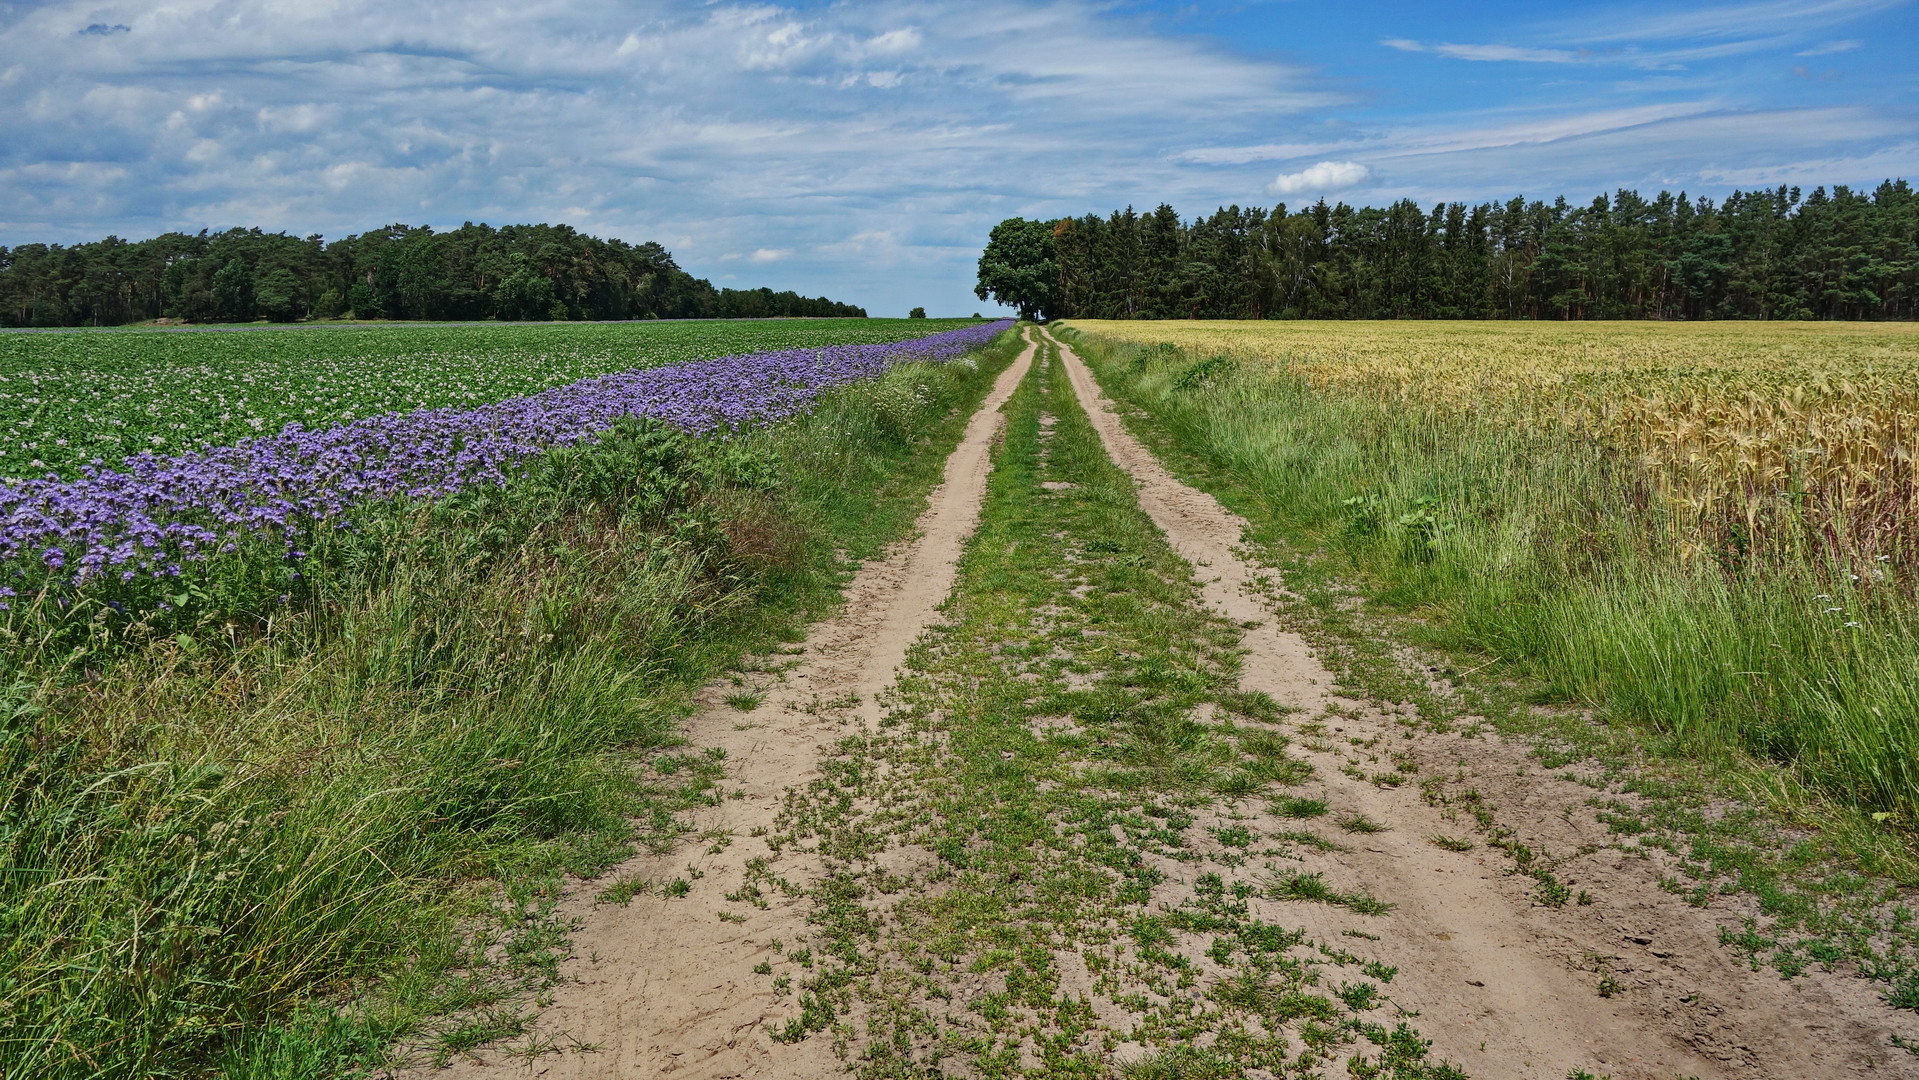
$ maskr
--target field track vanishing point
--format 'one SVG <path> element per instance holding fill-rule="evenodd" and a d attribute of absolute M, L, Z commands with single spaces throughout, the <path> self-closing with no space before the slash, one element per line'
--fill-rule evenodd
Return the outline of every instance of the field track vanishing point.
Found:
<path fill-rule="evenodd" d="M 1306 851 L 1298 861 L 1332 888 L 1372 894 L 1392 909 L 1363 915 L 1333 903 L 1263 903 L 1269 918 L 1323 940 L 1371 939 L 1366 951 L 1396 968 L 1387 999 L 1432 1042 L 1431 1055 L 1477 1078 L 1557 1078 L 1574 1074 L 1641 1080 L 1919 1075 L 1918 1060 L 1890 1047 L 1895 1028 L 1914 1039 L 1919 1026 L 1892 1012 L 1862 980 L 1812 971 L 1790 982 L 1747 966 L 1719 941 L 1719 919 L 1657 888 L 1656 868 L 1608 847 L 1579 785 L 1532 769 L 1524 747 L 1490 736 L 1411 732 L 1375 705 L 1341 698 L 1304 638 L 1279 628 L 1262 596 L 1277 584 L 1237 550 L 1244 524 L 1207 494 L 1180 482 L 1129 432 L 1083 362 L 1058 345 L 1063 369 L 1108 455 L 1136 483 L 1139 505 L 1197 576 L 1205 604 L 1243 630 L 1240 689 L 1265 693 L 1293 714 L 1282 722 L 1314 776 L 1296 792 L 1321 800 L 1330 816 L 1383 824 L 1344 838 L 1350 849 Z M 1030 344 L 972 419 L 910 543 L 862 569 L 847 590 L 845 614 L 816 628 L 793 657 L 767 657 L 765 697 L 747 713 L 722 705 L 719 685 L 687 734 L 692 746 L 724 749 L 730 797 L 696 821 L 699 839 L 663 856 L 640 856 L 615 873 L 650 880 L 705 878 L 680 899 L 649 892 L 620 907 L 570 900 L 583 922 L 561 987 L 535 1027 L 531 1074 L 552 1077 L 834 1077 L 846 1069 L 825 1032 L 788 1043 L 770 1037 L 794 1001 L 773 991 L 760 963 L 807 934 L 808 888 L 822 876 L 818 853 L 790 849 L 767 869 L 760 840 L 837 740 L 881 721 L 880 695 L 953 586 L 963 549 L 981 515 L 1001 413 L 1036 357 Z M 1449 851 L 1429 839 L 1462 829 L 1420 786 L 1380 786 L 1354 774 L 1362 744 L 1444 780 L 1435 791 L 1476 789 L 1521 843 L 1570 856 L 1554 864 L 1563 878 L 1597 897 L 1591 905 L 1542 906 L 1508 857 L 1488 848 Z M 420 1076 L 493 1077 L 518 1068 L 497 1048 Z M 1268 835 L 1289 827 L 1281 814 L 1244 806 L 1232 818 Z M 1154 900 L 1191 896 L 1198 866 L 1177 866 Z M 723 902 L 727 891 L 754 883 L 768 886 L 763 906 Z M 1116 1076 L 1139 1048 L 1109 1044 L 1104 1069 Z"/>

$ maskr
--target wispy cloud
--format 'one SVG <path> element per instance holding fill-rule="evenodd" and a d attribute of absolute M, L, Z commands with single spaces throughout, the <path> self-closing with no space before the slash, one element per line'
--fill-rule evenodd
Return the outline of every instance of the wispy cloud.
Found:
<path fill-rule="evenodd" d="M 1423 43 L 1417 40 L 1402 38 L 1383 39 L 1381 44 L 1397 50 L 1411 52 L 1428 52 L 1451 58 L 1473 61 L 1508 61 L 1546 63 L 1568 63 L 1583 59 L 1582 54 L 1575 50 L 1523 47 L 1500 44 Z"/>
<path fill-rule="evenodd" d="M 1706 100 L 1544 115 L 1513 111 L 1454 127 L 1410 124 L 1378 128 L 1343 142 L 1215 147 L 1186 152 L 1185 159 L 1226 169 L 1264 160 L 1301 160 L 1267 186 L 1274 195 L 1350 191 L 1372 201 L 1408 196 L 1431 202 L 1525 194 L 1596 193 L 1617 186 L 1673 189 L 1783 183 L 1875 183 L 1881 178 L 1919 173 L 1919 120 L 1857 106 L 1739 111 L 1716 101 Z"/>
<path fill-rule="evenodd" d="M 1492 124 L 1451 129 L 1422 126 L 1391 131 L 1374 151 L 1381 159 L 1464 153 L 1512 147 L 1545 145 L 1568 140 L 1647 127 L 1677 119 L 1705 115 L 1716 110 L 1713 102 L 1694 101 L 1605 109 L 1542 117 L 1523 117 Z"/>
<path fill-rule="evenodd" d="M 1351 141 L 1332 141 L 1305 143 L 1272 143 L 1242 146 L 1204 147 L 1181 150 L 1173 156 L 1175 160 L 1188 163 L 1214 165 L 1241 165 L 1254 162 L 1295 160 L 1338 151 L 1359 144 Z"/>
<path fill-rule="evenodd" d="M 1378 128 L 1359 138 L 1310 144 L 1266 144 L 1236 147 L 1208 147 L 1182 151 L 1179 159 L 1201 164 L 1242 164 L 1259 161 L 1283 161 L 1330 154 L 1341 154 L 1379 164 L 1401 159 L 1527 146 L 1539 146 L 1611 132 L 1624 131 L 1687 117 L 1707 115 L 1722 107 L 1710 100 L 1636 106 L 1620 109 L 1601 109 L 1541 116 L 1536 115 L 1502 116 L 1495 122 L 1457 126 L 1424 124 Z"/>
<path fill-rule="evenodd" d="M 1800 44 L 1832 27 L 1910 4 L 1911 0 L 1822 0 L 1809 4 L 1792 0 L 1759 0 L 1755 2 L 1676 11 L 1667 6 L 1653 8 L 1632 4 L 1605 9 L 1602 14 L 1535 26 L 1536 44 L 1482 44 L 1430 43 L 1403 37 L 1384 38 L 1380 44 L 1403 51 L 1425 52 L 1460 60 L 1547 63 L 1599 62 L 1658 69 Z M 1860 47 L 1859 39 L 1845 39 L 1807 47 L 1796 55 L 1816 56 Z"/>
<path fill-rule="evenodd" d="M 1559 49 L 1529 48 L 1498 44 L 1464 44 L 1443 43 L 1433 46 L 1434 52 L 1453 58 L 1476 61 L 1508 61 L 1542 63 L 1569 63 L 1582 59 L 1581 54 L 1573 50 Z"/>
<path fill-rule="evenodd" d="M 1709 168 L 1702 171 L 1702 178 L 1719 184 L 1748 187 L 1799 184 L 1808 187 L 1830 185 L 1835 177 L 1871 177 L 1878 178 L 1909 177 L 1919 172 L 1919 142 L 1909 141 L 1864 154 L 1802 159 L 1781 160 L 1761 165 L 1738 168 Z"/>
<path fill-rule="evenodd" d="M 1560 37 L 1594 43 L 1631 42 L 1656 42 L 1677 39 L 1741 39 L 1810 32 L 1907 5 L 1908 0 L 1816 0 L 1810 4 L 1799 0 L 1760 0 L 1754 2 L 1681 9 L 1668 5 L 1619 7 L 1605 12 L 1602 18 L 1560 24 Z"/>

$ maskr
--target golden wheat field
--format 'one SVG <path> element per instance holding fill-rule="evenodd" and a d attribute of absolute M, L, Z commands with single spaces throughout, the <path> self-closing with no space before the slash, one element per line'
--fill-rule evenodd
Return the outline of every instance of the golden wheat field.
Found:
<path fill-rule="evenodd" d="M 1919 535 L 1919 490 L 1912 460 L 1919 437 L 1919 325 L 1907 323 L 1806 323 L 1164 322 L 1079 320 L 1070 324 L 1084 332 L 1120 342 L 1173 345 L 1196 357 L 1224 356 L 1292 373 L 1317 390 L 1366 399 L 1412 412 L 1531 429 L 1571 430 L 1638 457 L 1669 510 L 1693 521 L 1743 521 L 1748 538 L 1803 542 L 1809 535 L 1852 558 L 1909 560 Z"/>

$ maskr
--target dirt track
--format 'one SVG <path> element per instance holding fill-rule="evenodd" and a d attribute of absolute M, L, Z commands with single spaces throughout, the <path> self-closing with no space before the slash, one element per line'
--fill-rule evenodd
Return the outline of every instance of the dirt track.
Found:
<path fill-rule="evenodd" d="M 1889 1045 L 1894 1029 L 1914 1039 L 1919 1023 L 1888 1026 L 1895 1016 L 1860 979 L 1813 975 L 1788 984 L 1771 971 L 1746 971 L 1719 943 L 1715 918 L 1658 889 L 1653 869 L 1615 852 L 1590 855 L 1574 870 L 1575 882 L 1602 897 L 1594 906 L 1553 909 L 1536 905 L 1496 851 L 1448 852 L 1427 838 L 1462 831 L 1411 788 L 1384 788 L 1343 774 L 1339 754 L 1312 751 L 1308 749 L 1334 811 L 1358 812 L 1390 826 L 1354 852 L 1315 857 L 1334 887 L 1364 886 L 1398 907 L 1383 920 L 1381 951 L 1400 967 L 1393 994 L 1402 1007 L 1419 1010 L 1421 1033 L 1434 1040 L 1434 1052 L 1483 1077 L 1562 1077 L 1575 1068 L 1598 1069 L 1618 1079 L 1686 1077 L 1814 1077 L 1919 1075 L 1914 1059 Z M 1082 361 L 1061 347 L 1071 381 L 1112 458 L 1138 481 L 1141 505 L 1195 569 L 1208 602 L 1238 623 L 1259 622 L 1246 633 L 1243 685 L 1314 715 L 1324 712 L 1333 680 L 1298 635 L 1277 630 L 1259 596 L 1268 574 L 1235 554 L 1245 523 L 1208 495 L 1177 481 L 1125 428 Z M 1444 773 L 1464 768 L 1480 791 L 1505 810 L 1501 823 L 1563 851 L 1606 836 L 1584 805 L 1587 789 L 1528 769 L 1524 750 L 1487 739 L 1421 734 L 1413 753 Z M 1339 743 L 1404 740 L 1396 724 L 1359 702 L 1349 702 L 1335 732 Z M 1296 914 L 1308 927 L 1333 933 L 1363 921 L 1332 906 L 1300 905 Z M 1594 987 L 1604 974 L 1631 981 L 1611 998 L 1600 998 Z"/>
<path fill-rule="evenodd" d="M 816 867 L 807 854 L 788 854 L 775 865 L 795 894 L 768 888 L 764 910 L 722 900 L 741 880 L 758 842 L 746 838 L 773 825 L 786 790 L 812 777 L 822 747 L 846 733 L 851 719 L 878 720 L 877 698 L 952 586 L 956 562 L 978 519 L 1000 409 L 1023 377 L 1034 355 L 1031 345 L 997 381 L 951 456 L 910 541 L 861 569 L 846 590 L 844 613 L 816 627 L 795 656 L 762 658 L 769 674 L 764 702 L 746 714 L 724 703 L 725 684 L 712 687 L 686 735 L 692 746 L 726 750 L 728 800 L 699 816 L 695 829 L 714 838 L 666 855 L 635 858 L 611 873 L 658 880 L 702 874 L 686 898 L 641 895 L 625 906 L 592 906 L 589 895 L 569 902 L 584 921 L 563 984 L 538 1022 L 535 1039 L 553 1039 L 556 1052 L 537 1057 L 532 1074 L 547 1077 L 818 1077 L 836 1075 L 843 1068 L 823 1038 L 782 1046 L 765 1029 L 785 1007 L 752 968 L 769 954 L 771 940 L 795 941 L 805 933 L 805 889 Z M 485 1077 L 525 1068 L 495 1048 L 441 1070 L 419 1070 L 423 1077 Z M 719 911 L 750 911 L 743 923 L 721 921 Z M 826 709 L 820 703 L 849 700 L 858 696 L 855 709 Z"/>
<path fill-rule="evenodd" d="M 1264 903 L 1268 916 L 1328 938 L 1363 928 L 1398 971 L 1390 994 L 1442 1057 L 1479 1078 L 1559 1078 L 1578 1068 L 1624 1080 L 1919 1075 L 1915 1059 L 1889 1046 L 1894 1031 L 1919 1040 L 1919 1024 L 1886 1008 L 1862 980 L 1812 972 L 1791 982 L 1746 968 L 1718 942 L 1716 912 L 1694 909 L 1656 887 L 1657 867 L 1607 848 L 1580 786 L 1527 769 L 1525 748 L 1486 738 L 1406 732 L 1392 718 L 1365 704 L 1332 697 L 1333 680 L 1300 636 L 1279 629 L 1263 599 L 1269 574 L 1235 552 L 1245 523 L 1167 472 L 1126 429 L 1082 362 L 1062 348 L 1069 379 L 1112 459 L 1137 481 L 1140 505 L 1194 569 L 1207 603 L 1245 628 L 1242 685 L 1302 711 L 1295 744 L 1316 769 L 1307 793 L 1388 826 L 1350 839 L 1356 850 L 1304 856 L 1337 889 L 1363 888 L 1396 906 L 1387 915 L 1361 916 L 1331 904 Z M 584 922 L 563 984 L 536 1029 L 557 1050 L 522 1064 L 493 1049 L 432 1076 L 496 1076 L 525 1069 L 549 1077 L 828 1077 L 847 1067 L 824 1036 L 781 1044 L 769 1032 L 792 1008 L 753 966 L 807 933 L 805 889 L 821 870 L 811 853 L 784 853 L 765 877 L 765 908 L 726 902 L 764 846 L 747 838 L 773 826 L 786 793 L 818 775 L 819 757 L 836 738 L 881 719 L 877 699 L 954 584 L 956 562 L 979 517 L 1000 410 L 1034 358 L 1029 346 L 973 418 L 910 544 L 862 569 L 847 591 L 846 613 L 818 627 L 784 670 L 765 673 L 766 700 L 748 715 L 721 704 L 721 685 L 687 734 L 693 745 L 726 750 L 728 799 L 695 823 L 707 838 L 664 857 L 642 857 L 615 871 L 656 880 L 701 874 L 688 897 L 640 896 L 623 908 L 571 901 Z M 1444 851 L 1429 838 L 1463 831 L 1414 786 L 1384 787 L 1346 774 L 1361 743 L 1419 762 L 1420 773 L 1465 777 L 1500 808 L 1500 821 L 1526 843 L 1558 851 L 1598 848 L 1563 864 L 1562 877 L 1597 897 L 1590 906 L 1542 907 L 1499 851 Z M 1285 821 L 1252 810 L 1255 826 L 1283 830 Z"/>

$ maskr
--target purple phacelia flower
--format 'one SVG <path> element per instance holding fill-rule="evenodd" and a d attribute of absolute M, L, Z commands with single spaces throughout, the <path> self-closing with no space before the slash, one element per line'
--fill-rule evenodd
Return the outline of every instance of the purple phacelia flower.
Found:
<path fill-rule="evenodd" d="M 694 432 L 722 433 L 797 416 L 828 390 L 874 376 L 903 361 L 945 361 L 982 346 L 1011 324 L 1003 319 L 904 342 L 781 350 L 689 362 L 598 377 L 473 409 L 438 408 L 373 416 L 314 431 L 289 422 L 279 434 L 165 458 L 145 451 L 110 471 L 94 461 L 84 478 L 0 481 L 0 563 L 38 555 L 57 583 L 75 587 L 133 561 L 138 569 L 121 569 L 121 581 L 181 576 L 183 561 L 203 562 L 218 552 L 232 553 L 241 535 L 277 535 L 297 561 L 293 537 L 325 520 L 340 529 L 352 508 L 382 501 L 440 498 L 474 486 L 510 484 L 532 458 L 551 448 L 588 444 L 625 417 L 651 417 Z M 83 553 L 77 566 L 69 570 L 71 552 Z"/>

